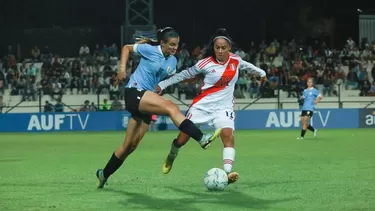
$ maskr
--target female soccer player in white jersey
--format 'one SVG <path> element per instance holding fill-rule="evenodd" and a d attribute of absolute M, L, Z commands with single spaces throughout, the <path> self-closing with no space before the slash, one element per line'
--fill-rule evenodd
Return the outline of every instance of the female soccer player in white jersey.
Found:
<path fill-rule="evenodd" d="M 177 105 L 165 99 L 154 92 L 155 86 L 163 79 L 167 76 L 175 73 L 177 61 L 173 55 L 175 54 L 179 43 L 179 34 L 172 28 L 169 27 L 158 31 L 157 35 L 158 41 L 157 45 L 144 44 L 126 45 L 122 48 L 120 65 L 120 69 L 118 76 L 118 80 L 124 80 L 126 75 L 125 66 L 128 60 L 129 54 L 134 52 L 140 55 L 141 59 L 136 71 L 132 74 L 128 83 L 125 88 L 125 104 L 126 108 L 132 115 L 128 123 L 125 139 L 122 145 L 116 149 L 104 169 L 98 169 L 96 175 L 99 181 L 98 188 L 102 188 L 108 179 L 122 164 L 127 157 L 134 151 L 148 129 L 152 114 L 169 116 L 177 127 L 182 131 L 195 139 L 200 144 L 202 148 L 207 148 L 210 142 L 220 135 L 220 127 L 215 133 L 203 134 L 197 126 L 182 114 Z"/>
<path fill-rule="evenodd" d="M 203 59 L 198 61 L 194 66 L 175 75 L 159 83 L 155 91 L 160 92 L 167 87 L 178 82 L 195 77 L 198 74 L 204 74 L 204 80 L 201 89 L 201 93 L 195 97 L 186 115 L 187 118 L 197 125 L 208 124 L 218 128 L 222 128 L 221 137 L 224 146 L 223 153 L 223 168 L 228 175 L 229 182 L 234 184 L 238 179 L 238 173 L 232 171 L 232 166 L 235 158 L 234 139 L 233 133 L 234 129 L 234 122 L 235 116 L 233 108 L 234 104 L 234 89 L 240 70 L 248 70 L 261 76 L 264 82 L 266 79 L 266 73 L 261 69 L 248 62 L 244 61 L 237 55 L 230 53 L 232 45 L 232 41 L 224 29 L 219 29 L 210 40 Z M 162 166 L 162 170 L 164 174 L 169 173 L 179 150 L 182 146 L 186 144 L 190 136 L 182 132 L 180 132 L 177 138 L 173 141 L 170 152 Z"/>
<path fill-rule="evenodd" d="M 300 137 L 296 139 L 303 139 L 307 129 L 308 129 L 314 133 L 315 138 L 317 134 L 317 130 L 310 125 L 309 123 L 314 111 L 315 105 L 316 104 L 322 99 L 322 97 L 318 90 L 313 87 L 313 80 L 314 79 L 310 78 L 307 81 L 307 87 L 303 92 L 303 96 L 302 94 L 301 99 L 303 99 L 302 111 L 301 116 L 302 128 Z"/>

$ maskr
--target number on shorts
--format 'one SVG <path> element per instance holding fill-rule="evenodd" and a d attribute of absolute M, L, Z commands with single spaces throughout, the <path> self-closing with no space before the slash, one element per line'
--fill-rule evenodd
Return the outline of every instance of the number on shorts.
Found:
<path fill-rule="evenodd" d="M 226 111 L 226 116 L 232 119 L 234 118 L 234 112 L 230 111 L 232 112 L 228 111 Z"/>

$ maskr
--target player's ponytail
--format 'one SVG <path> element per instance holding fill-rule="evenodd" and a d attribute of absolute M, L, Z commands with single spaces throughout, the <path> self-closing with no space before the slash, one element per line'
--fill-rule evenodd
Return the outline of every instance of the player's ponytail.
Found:
<path fill-rule="evenodd" d="M 136 38 L 137 41 L 136 44 L 147 44 L 145 43 L 152 45 L 158 45 L 158 41 L 157 40 L 144 37 L 139 37 L 141 38 Z"/>
<path fill-rule="evenodd" d="M 161 42 L 161 41 L 166 42 L 168 42 L 169 38 L 178 38 L 179 36 L 179 35 L 175 29 L 171 27 L 166 27 L 162 29 L 159 29 L 157 32 L 157 36 L 158 44 L 162 43 Z"/>
<path fill-rule="evenodd" d="M 152 45 L 159 45 L 161 41 L 167 42 L 168 40 L 168 38 L 175 37 L 179 37 L 179 36 L 175 30 L 171 27 L 166 27 L 162 29 L 158 29 L 156 33 L 156 39 L 153 39 L 145 37 L 141 37 L 137 38 L 137 40 L 136 44 L 144 44 L 146 43 Z"/>

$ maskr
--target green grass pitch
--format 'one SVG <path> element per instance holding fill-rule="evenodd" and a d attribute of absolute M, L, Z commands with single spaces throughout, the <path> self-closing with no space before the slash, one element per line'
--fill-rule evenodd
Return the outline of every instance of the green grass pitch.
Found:
<path fill-rule="evenodd" d="M 86 133 L 43 133 L 0 134 L 0 210 L 33 210 L 37 211 L 54 210 L 68 211 L 73 210 L 140 210 L 144 211 L 153 210 L 171 211 L 180 210 L 194 211 L 223 210 L 279 210 L 314 211 L 375 210 L 375 129 L 370 129 L 323 130 L 318 131 L 318 138 L 314 139 L 311 132 L 307 132 L 305 141 L 295 140 L 299 135 L 299 130 L 290 130 L 236 131 L 236 157 L 234 168 L 241 175 L 238 183 L 228 186 L 224 192 L 207 192 L 203 185 L 203 177 L 206 171 L 213 167 L 222 167 L 222 145 L 220 139 L 207 150 L 203 150 L 191 140 L 181 151 L 170 174 L 164 176 L 161 171 L 161 165 L 169 150 L 171 142 L 177 131 L 147 133 L 139 147 L 110 179 L 103 190 L 96 189 L 97 181 L 95 175 L 96 169 L 104 166 L 115 148 L 122 143 L 124 132 Z"/>

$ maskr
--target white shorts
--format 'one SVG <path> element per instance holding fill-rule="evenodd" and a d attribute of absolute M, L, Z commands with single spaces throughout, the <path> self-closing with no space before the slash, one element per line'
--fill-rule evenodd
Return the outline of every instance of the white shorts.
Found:
<path fill-rule="evenodd" d="M 195 124 L 198 126 L 203 126 L 201 125 L 207 124 L 210 126 L 216 128 L 214 129 L 221 128 L 230 128 L 234 130 L 235 130 L 234 122 L 235 118 L 235 113 L 233 109 L 229 109 L 217 110 L 210 112 L 205 111 L 192 107 L 190 107 L 186 114 L 187 119 L 189 119 Z"/>

